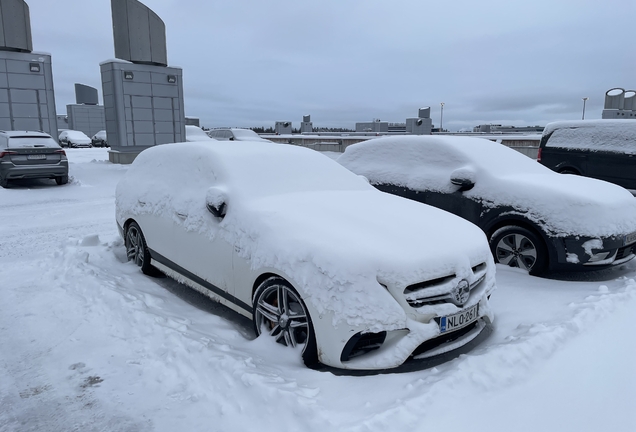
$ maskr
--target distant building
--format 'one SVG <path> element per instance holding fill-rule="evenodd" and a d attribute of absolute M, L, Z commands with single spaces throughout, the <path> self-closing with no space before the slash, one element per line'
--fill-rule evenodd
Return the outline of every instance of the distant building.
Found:
<path fill-rule="evenodd" d="M 485 124 L 473 127 L 473 132 L 484 133 L 542 133 L 545 128 L 542 126 L 523 126 L 519 127 L 515 126 L 505 126 L 497 124 Z"/>
<path fill-rule="evenodd" d="M 389 133 L 389 123 L 385 121 L 381 121 L 380 119 L 375 119 L 370 122 L 362 122 L 356 123 L 355 131 L 358 132 Z"/>

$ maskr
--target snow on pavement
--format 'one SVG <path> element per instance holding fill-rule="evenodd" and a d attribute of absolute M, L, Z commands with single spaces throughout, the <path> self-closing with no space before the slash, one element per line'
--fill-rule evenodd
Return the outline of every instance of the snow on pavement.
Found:
<path fill-rule="evenodd" d="M 69 149 L 72 181 L 67 187 L 44 181 L 25 182 L 0 192 L 0 431 L 106 430 L 111 431 L 236 431 L 256 428 L 260 431 L 304 430 L 309 431 L 342 430 L 365 431 L 446 429 L 556 431 L 636 430 L 636 362 L 636 340 L 631 329 L 636 305 L 636 263 L 630 263 L 618 269 L 560 280 L 535 278 L 516 270 L 498 266 L 498 289 L 491 299 L 496 315 L 494 335 L 470 353 L 438 367 L 417 372 L 360 377 L 342 376 L 306 369 L 295 351 L 276 345 L 264 337 L 254 339 L 249 321 L 166 278 L 147 278 L 132 264 L 125 261 L 125 252 L 114 222 L 114 186 L 127 167 L 107 164 L 106 149 Z"/>

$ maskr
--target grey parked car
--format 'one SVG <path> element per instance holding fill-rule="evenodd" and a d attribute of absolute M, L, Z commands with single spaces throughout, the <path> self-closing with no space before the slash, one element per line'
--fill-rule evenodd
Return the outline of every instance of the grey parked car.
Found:
<path fill-rule="evenodd" d="M 261 138 L 257 133 L 252 130 L 248 129 L 236 128 L 220 128 L 207 131 L 207 133 L 210 137 L 220 141 L 226 140 L 235 141 L 251 141 L 270 142 L 272 141 Z"/>
<path fill-rule="evenodd" d="M 50 135 L 42 132 L 18 131 L 0 131 L 0 186 L 7 187 L 10 180 L 40 178 L 56 179 L 57 185 L 68 184 L 68 161 L 65 152 Z"/>

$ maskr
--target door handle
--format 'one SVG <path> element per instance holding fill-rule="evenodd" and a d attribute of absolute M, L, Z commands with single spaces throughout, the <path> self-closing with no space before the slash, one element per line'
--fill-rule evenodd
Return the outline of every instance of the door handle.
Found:
<path fill-rule="evenodd" d="M 138 203 L 142 206 L 145 206 L 146 204 L 146 202 L 139 200 L 138 199 Z"/>
<path fill-rule="evenodd" d="M 183 213 L 176 212 L 176 214 L 179 218 L 184 219 L 185 219 L 189 216 L 187 214 L 183 214 Z"/>

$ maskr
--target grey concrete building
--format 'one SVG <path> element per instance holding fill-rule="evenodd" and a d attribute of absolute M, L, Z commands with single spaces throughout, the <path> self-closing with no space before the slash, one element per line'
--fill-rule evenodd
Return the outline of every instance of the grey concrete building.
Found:
<path fill-rule="evenodd" d="M 67 110 L 68 128 L 74 130 L 83 131 L 87 136 L 91 137 L 101 130 L 105 130 L 105 126 L 104 107 L 97 105 L 86 105 L 70 104 L 66 106 Z"/>
<path fill-rule="evenodd" d="M 57 138 L 57 124 L 51 62 L 51 55 L 42 53 L 32 52 L 30 17 L 28 5 L 23 0 L 1 0 L 0 5 L 0 129 L 7 130 L 27 130 L 44 131 Z"/>
<path fill-rule="evenodd" d="M 84 132 L 87 136 L 91 137 L 101 130 L 105 130 L 104 106 L 98 105 L 98 92 L 95 88 L 85 85 L 75 83 L 76 104 L 67 104 L 67 121 L 69 129 L 76 130 Z"/>
<path fill-rule="evenodd" d="M 312 133 L 313 131 L 313 124 L 312 124 L 310 115 L 304 115 L 301 124 L 300 132 L 303 133 Z"/>
<path fill-rule="evenodd" d="M 421 135 L 430 135 L 432 130 L 432 121 L 430 117 L 430 107 L 419 108 L 417 118 L 410 118 L 406 119 L 406 128 L 405 132 L 408 134 Z"/>
<path fill-rule="evenodd" d="M 100 64 L 102 83 L 107 136 L 110 145 L 109 158 L 112 163 L 131 163 L 140 152 L 151 146 L 168 143 L 185 141 L 185 125 L 184 102 L 181 68 L 167 67 L 167 58 L 165 34 L 165 25 L 156 14 L 137 0 L 111 0 L 115 54 L 119 60 L 105 62 Z"/>
<path fill-rule="evenodd" d="M 281 135 L 292 134 L 292 122 L 290 121 L 277 121 L 275 124 L 274 132 L 277 134 Z"/>
<path fill-rule="evenodd" d="M 186 125 L 190 125 L 200 127 L 200 119 L 196 117 L 190 117 L 186 116 L 185 119 L 185 123 Z"/>

